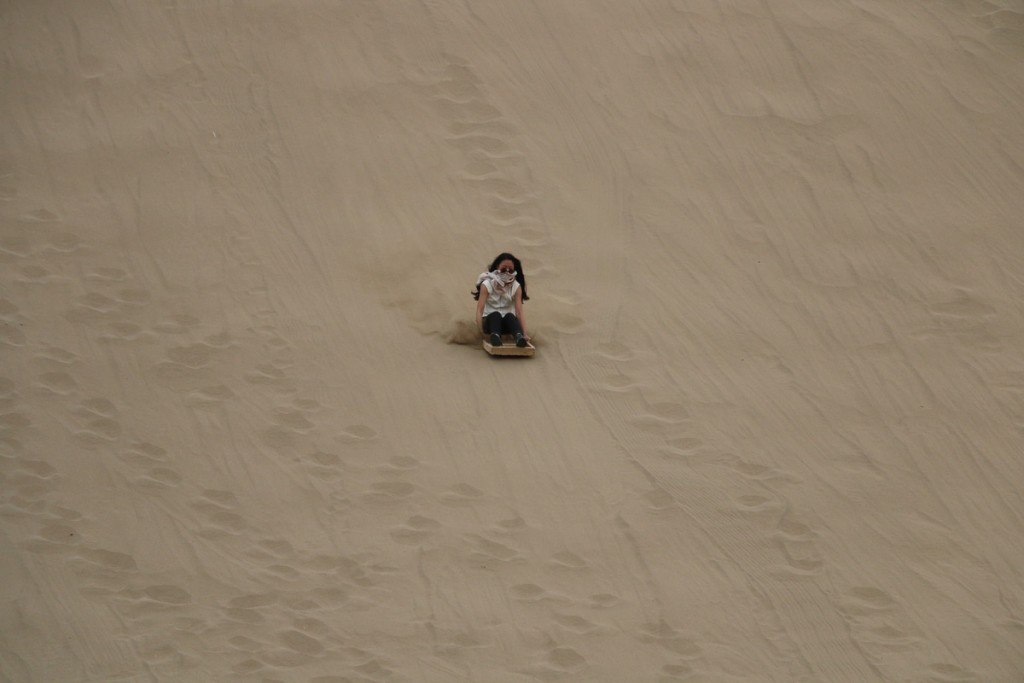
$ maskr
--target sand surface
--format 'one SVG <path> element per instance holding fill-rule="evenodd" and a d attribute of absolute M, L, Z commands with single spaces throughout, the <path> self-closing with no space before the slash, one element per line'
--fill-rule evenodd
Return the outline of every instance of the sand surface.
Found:
<path fill-rule="evenodd" d="M 1021 681 L 1024 670 L 1024 5 L 1019 0 L 553 1 L 285 2 L 3 0 L 0 4 L 0 430 L 0 681 L 71 681 Z M 539 352 L 529 361 L 486 357 L 472 331 L 475 276 L 503 249 L 523 259 L 530 297 L 525 316 Z"/>

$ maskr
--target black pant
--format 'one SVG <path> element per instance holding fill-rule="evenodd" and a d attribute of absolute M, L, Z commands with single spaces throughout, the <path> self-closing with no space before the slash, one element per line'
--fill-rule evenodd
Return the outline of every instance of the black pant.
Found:
<path fill-rule="evenodd" d="M 522 329 L 517 317 L 512 312 L 504 315 L 495 311 L 484 317 L 484 331 L 487 335 L 493 333 L 514 335 L 522 333 Z"/>

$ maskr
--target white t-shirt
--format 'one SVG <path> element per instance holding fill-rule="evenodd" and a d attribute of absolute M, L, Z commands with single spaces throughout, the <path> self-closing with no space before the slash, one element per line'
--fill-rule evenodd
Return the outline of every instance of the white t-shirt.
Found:
<path fill-rule="evenodd" d="M 493 312 L 497 312 L 503 315 L 510 313 L 515 314 L 515 296 L 520 286 L 518 281 L 513 281 L 511 288 L 507 288 L 503 290 L 492 291 L 493 284 L 490 280 L 486 280 L 480 285 L 486 289 L 487 295 L 484 306 L 482 316 L 485 317 Z"/>

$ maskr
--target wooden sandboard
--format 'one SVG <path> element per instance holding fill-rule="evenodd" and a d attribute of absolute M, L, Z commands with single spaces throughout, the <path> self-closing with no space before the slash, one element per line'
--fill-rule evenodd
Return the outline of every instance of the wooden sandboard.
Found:
<path fill-rule="evenodd" d="M 528 357 L 532 357 L 537 349 L 528 341 L 526 347 L 517 347 L 512 336 L 503 336 L 502 340 L 503 346 L 494 346 L 485 338 L 482 343 L 484 350 L 489 354 L 493 356 Z"/>

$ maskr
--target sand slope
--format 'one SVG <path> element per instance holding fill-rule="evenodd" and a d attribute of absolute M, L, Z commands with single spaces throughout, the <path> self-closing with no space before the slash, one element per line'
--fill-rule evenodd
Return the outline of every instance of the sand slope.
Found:
<path fill-rule="evenodd" d="M 1024 674 L 1024 305 L 1024 7 L 1018 2 L 336 2 L 8 2 L 0 3 L 3 155 L 0 170 L 0 476 L 0 679 L 15 681 L 870 681 L 1016 681 Z M 525 310 L 539 353 L 529 361 L 489 359 L 476 347 L 468 292 L 478 271 L 506 248 L 524 259 L 531 299 Z"/>

